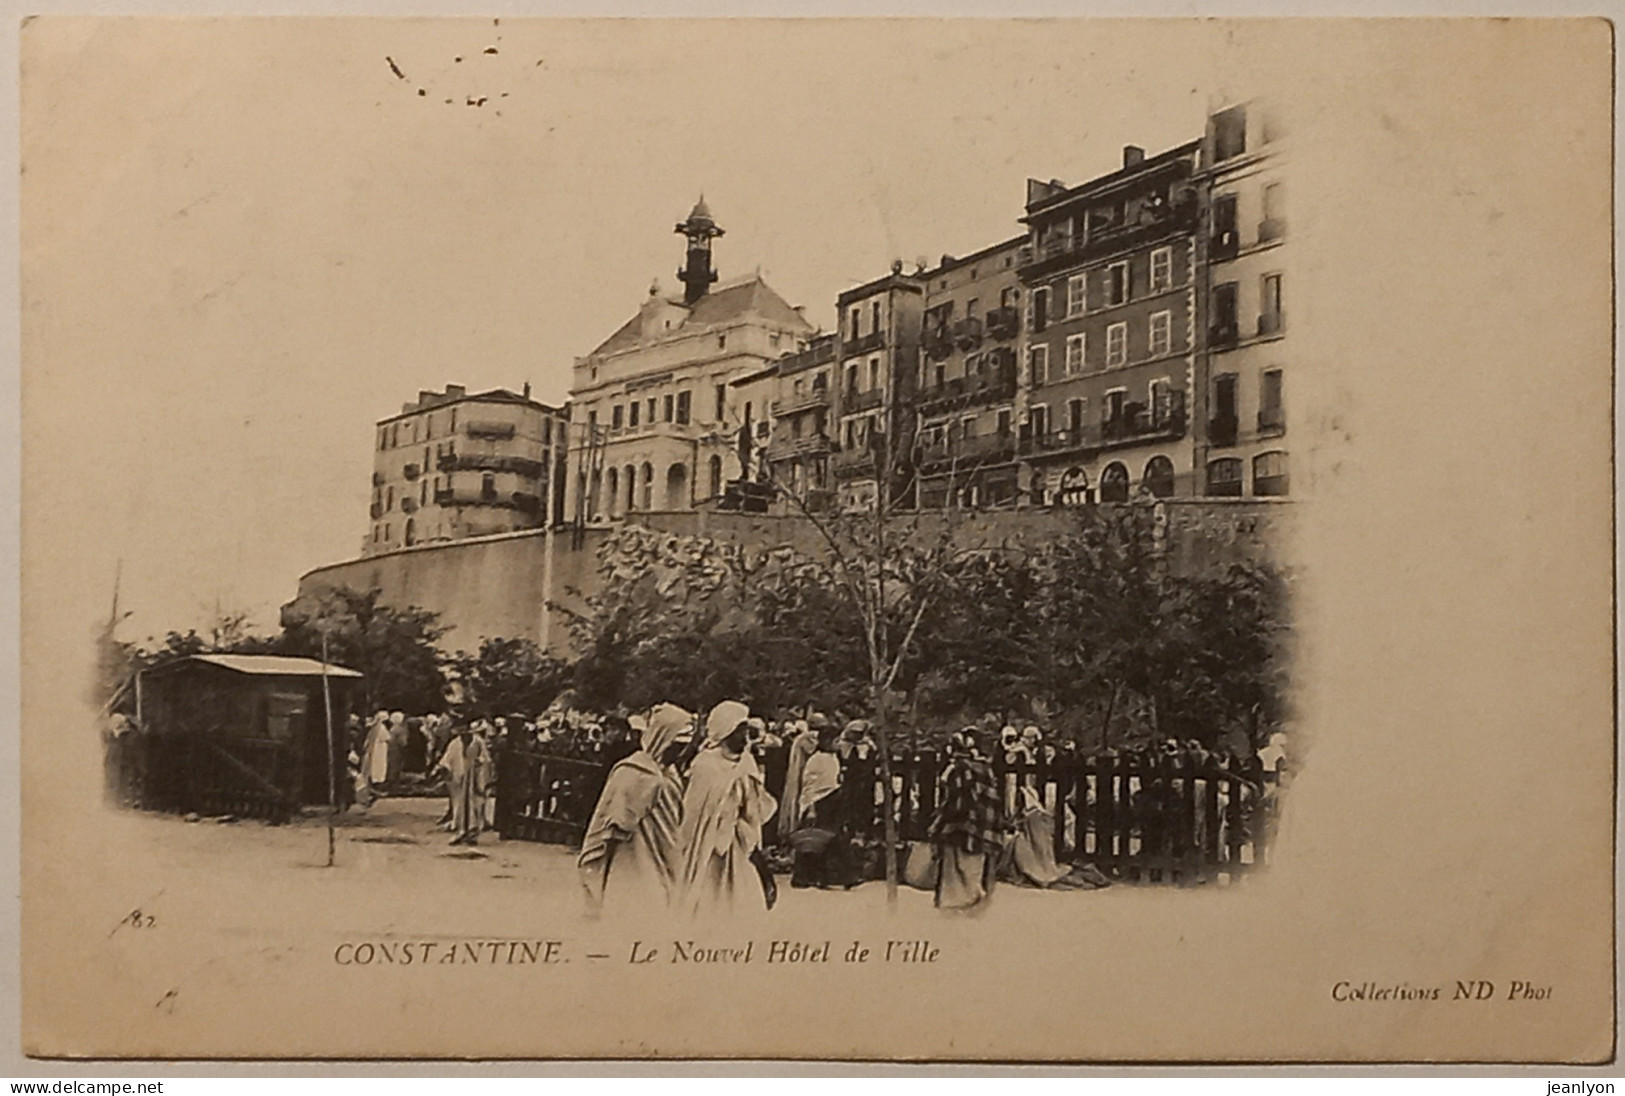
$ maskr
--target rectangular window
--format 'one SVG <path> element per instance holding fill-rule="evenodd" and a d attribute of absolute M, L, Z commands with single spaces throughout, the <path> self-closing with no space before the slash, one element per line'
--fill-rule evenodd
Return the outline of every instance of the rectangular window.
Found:
<path fill-rule="evenodd" d="M 997 414 L 997 434 L 1001 437 L 1008 437 L 1011 431 L 1011 411 L 1008 409 L 1001 409 Z"/>
<path fill-rule="evenodd" d="M 587 417 L 588 433 L 588 440 L 590 444 L 596 437 L 597 415 L 596 409 L 588 411 Z"/>
<path fill-rule="evenodd" d="M 1068 401 L 1067 407 L 1068 415 L 1067 428 L 1075 435 L 1080 434 L 1084 426 L 1087 408 L 1087 401 L 1083 398 L 1075 398 Z"/>
<path fill-rule="evenodd" d="M 662 401 L 663 421 L 669 423 L 673 421 L 675 410 L 675 403 L 673 394 L 668 393 L 664 395 Z"/>
<path fill-rule="evenodd" d="M 723 422 L 725 418 L 726 402 L 726 384 L 715 384 L 715 393 L 714 420 L 719 423 Z"/>
<path fill-rule="evenodd" d="M 1106 364 L 1108 368 L 1125 364 L 1128 356 L 1127 347 L 1127 323 L 1117 323 L 1108 326 L 1106 341 Z"/>
<path fill-rule="evenodd" d="M 543 423 L 543 436 L 544 444 L 551 444 L 553 440 L 553 420 L 550 418 L 544 418 Z"/>
<path fill-rule="evenodd" d="M 880 332 L 882 328 L 881 317 L 881 303 L 878 301 L 872 303 L 871 308 L 871 333 L 876 333 Z"/>
<path fill-rule="evenodd" d="M 654 397 L 649 397 L 647 401 L 647 416 L 646 421 L 651 425 L 656 421 L 657 407 L 657 399 Z"/>
<path fill-rule="evenodd" d="M 1126 389 L 1110 389 L 1105 395 L 1105 402 L 1104 411 L 1106 422 L 1110 424 L 1117 424 L 1122 422 L 1126 397 Z"/>
<path fill-rule="evenodd" d="M 1237 284 L 1232 282 L 1215 286 L 1213 291 L 1212 306 L 1213 313 L 1211 339 L 1216 344 L 1233 344 L 1239 336 L 1238 303 Z"/>
<path fill-rule="evenodd" d="M 1049 311 L 1050 289 L 1046 287 L 1035 290 L 1032 296 L 1032 320 L 1031 327 L 1034 332 L 1042 332 L 1047 328 L 1049 319 Z"/>
<path fill-rule="evenodd" d="M 1129 296 L 1129 273 L 1127 263 L 1117 263 L 1107 267 L 1106 278 L 1106 302 L 1109 307 L 1125 303 Z"/>
<path fill-rule="evenodd" d="M 1038 404 L 1030 408 L 1029 419 L 1032 437 L 1036 439 L 1047 435 L 1049 431 L 1048 412 L 1048 405 Z"/>
<path fill-rule="evenodd" d="M 1154 358 L 1170 353 L 1171 337 L 1171 311 L 1164 310 L 1152 314 L 1149 321 L 1149 354 Z"/>
<path fill-rule="evenodd" d="M 965 314 L 968 319 L 976 319 L 979 315 L 979 299 L 975 298 L 970 298 L 966 304 Z"/>
<path fill-rule="evenodd" d="M 1086 308 L 1086 277 L 1083 273 L 1069 277 L 1067 284 L 1067 302 L 1066 311 L 1068 317 L 1074 317 L 1085 314 Z"/>
<path fill-rule="evenodd" d="M 1150 383 L 1148 391 L 1148 404 L 1153 424 L 1160 427 L 1165 425 L 1170 421 L 1172 414 L 1172 393 L 1170 380 L 1166 378 L 1160 378 Z"/>
<path fill-rule="evenodd" d="M 678 393 L 676 399 L 676 421 L 680 424 L 689 424 L 691 420 L 691 393 L 685 390 Z"/>
<path fill-rule="evenodd" d="M 1084 372 L 1085 353 L 1085 336 L 1082 332 L 1068 337 L 1066 341 L 1065 354 L 1065 373 L 1069 376 L 1074 376 Z"/>
<path fill-rule="evenodd" d="M 615 405 L 612 409 L 611 423 L 612 429 L 619 430 L 623 427 L 624 409 L 622 405 Z"/>
<path fill-rule="evenodd" d="M 628 424 L 630 428 L 636 428 L 640 425 L 641 402 L 637 401 L 633 401 L 628 408 Z"/>
<path fill-rule="evenodd" d="M 1282 275 L 1278 273 L 1262 275 L 1261 284 L 1261 308 L 1258 324 L 1258 332 L 1260 336 L 1274 334 L 1282 330 L 1283 320 Z"/>
<path fill-rule="evenodd" d="M 860 336 L 860 326 L 861 310 L 855 306 L 850 309 L 849 318 L 849 322 L 850 330 L 849 337 L 855 340 Z"/>
<path fill-rule="evenodd" d="M 1283 384 L 1283 371 L 1278 368 L 1266 370 L 1261 374 L 1258 417 L 1258 427 L 1260 431 L 1279 430 L 1284 428 Z"/>
<path fill-rule="evenodd" d="M 1048 377 L 1048 344 L 1038 344 L 1029 347 L 1029 371 L 1032 385 L 1036 387 L 1047 383 Z"/>
<path fill-rule="evenodd" d="M 1237 106 L 1213 115 L 1214 139 L 1214 160 L 1218 162 L 1241 155 L 1246 151 L 1246 122 L 1245 107 Z"/>
<path fill-rule="evenodd" d="M 1172 248 L 1164 247 L 1153 250 L 1150 257 L 1150 291 L 1161 292 L 1172 287 Z"/>

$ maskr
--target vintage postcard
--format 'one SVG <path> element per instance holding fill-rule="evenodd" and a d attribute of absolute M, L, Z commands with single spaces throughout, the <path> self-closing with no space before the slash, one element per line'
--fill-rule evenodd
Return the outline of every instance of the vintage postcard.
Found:
<path fill-rule="evenodd" d="M 1615 1053 L 1612 426 L 1612 27 L 1602 20 L 1296 20 L 108 18 L 44 16 L 21 27 L 23 439 L 23 1050 L 41 1057 L 754 1058 L 1073 1062 L 1605 1062 Z"/>

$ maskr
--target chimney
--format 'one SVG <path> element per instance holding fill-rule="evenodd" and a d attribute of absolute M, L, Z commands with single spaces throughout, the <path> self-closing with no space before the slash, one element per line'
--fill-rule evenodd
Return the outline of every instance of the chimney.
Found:
<path fill-rule="evenodd" d="M 524 382 L 522 394 L 524 399 L 529 400 L 531 396 L 531 384 L 528 380 Z"/>
<path fill-rule="evenodd" d="M 1143 163 L 1145 156 L 1145 151 L 1142 147 L 1133 145 L 1124 145 L 1123 150 L 1123 168 L 1127 169 Z"/>
<path fill-rule="evenodd" d="M 450 398 L 462 398 L 466 393 L 466 388 L 462 385 L 457 385 L 447 384 L 445 395 Z"/>

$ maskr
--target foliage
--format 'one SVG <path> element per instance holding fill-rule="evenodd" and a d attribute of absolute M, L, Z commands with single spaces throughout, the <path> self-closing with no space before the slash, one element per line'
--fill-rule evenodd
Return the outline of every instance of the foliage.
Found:
<path fill-rule="evenodd" d="M 483 640 L 477 653 L 459 652 L 448 661 L 446 675 L 461 692 L 460 708 L 470 716 L 491 717 L 512 713 L 533 714 L 542 710 L 570 683 L 570 667 L 561 661 L 548 656 L 534 640 L 497 638 Z"/>
<path fill-rule="evenodd" d="M 438 614 L 416 607 L 395 609 L 379 604 L 380 590 L 359 592 L 345 587 L 299 598 L 283 607 L 281 615 L 283 631 L 275 646 L 280 653 L 321 659 L 325 634 L 329 661 L 363 672 L 366 709 L 388 708 L 414 713 L 437 712 L 445 708 L 443 657 L 435 642 L 447 630 L 438 624 Z"/>

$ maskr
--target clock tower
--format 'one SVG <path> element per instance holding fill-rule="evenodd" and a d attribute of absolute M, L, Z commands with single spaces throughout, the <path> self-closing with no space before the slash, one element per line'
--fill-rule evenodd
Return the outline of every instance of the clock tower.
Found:
<path fill-rule="evenodd" d="M 686 266 L 677 272 L 677 277 L 685 284 L 684 303 L 692 307 L 718 278 L 711 264 L 711 240 L 724 235 L 724 230 L 715 223 L 702 195 L 684 222 L 676 224 L 675 232 L 687 237 Z"/>

